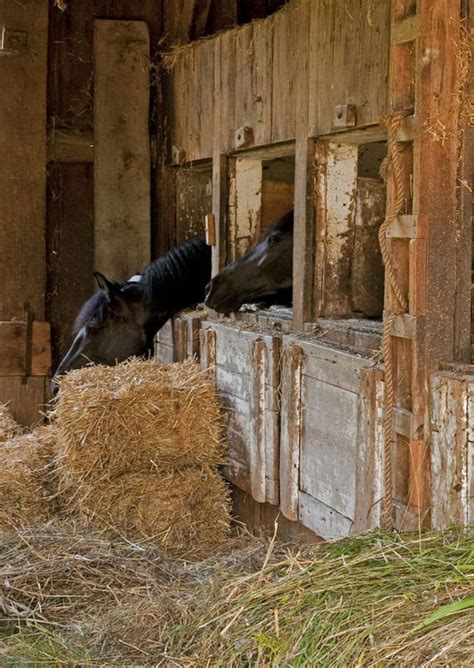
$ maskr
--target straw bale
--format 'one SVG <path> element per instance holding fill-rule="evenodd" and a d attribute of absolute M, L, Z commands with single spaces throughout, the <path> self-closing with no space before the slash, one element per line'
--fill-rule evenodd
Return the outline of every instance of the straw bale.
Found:
<path fill-rule="evenodd" d="M 51 482 L 52 473 L 51 464 L 53 457 L 55 438 L 54 431 L 49 427 L 39 427 L 34 431 L 27 434 L 18 435 L 0 443 L 0 534 L 18 530 L 18 528 L 45 522 L 50 518 L 52 510 L 50 499 L 52 495 Z"/>
<path fill-rule="evenodd" d="M 72 509 L 88 520 L 94 528 L 109 529 L 133 541 L 147 541 L 160 546 L 173 554 L 202 555 L 212 550 L 228 536 L 230 524 L 230 505 L 228 487 L 221 477 L 212 469 L 197 467 L 187 467 L 179 470 L 158 473 L 138 474 L 125 474 L 114 480 L 100 485 L 82 485 L 78 490 L 78 494 L 72 498 Z"/>
<path fill-rule="evenodd" d="M 74 486 L 83 480 L 92 483 L 113 479 L 125 473 L 142 473 L 191 465 L 216 465 L 223 462 L 222 423 L 216 391 L 210 378 L 193 361 L 170 365 L 161 365 L 155 360 L 142 361 L 134 359 L 112 367 L 97 365 L 71 372 L 61 379 L 57 405 L 52 415 L 58 434 L 58 466 L 64 474 L 64 484 Z"/>
<path fill-rule="evenodd" d="M 11 413 L 8 405 L 0 402 L 0 443 L 8 439 L 21 433 L 22 431 L 20 425 L 16 422 Z"/>

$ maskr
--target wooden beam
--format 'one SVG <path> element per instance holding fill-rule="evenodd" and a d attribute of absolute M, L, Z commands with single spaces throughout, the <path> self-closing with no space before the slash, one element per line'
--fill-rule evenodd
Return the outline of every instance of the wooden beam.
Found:
<path fill-rule="evenodd" d="M 314 285 L 314 275 L 313 250 L 315 241 L 314 236 L 314 208 L 313 189 L 315 149 L 315 139 L 308 139 L 309 72 L 309 34 L 310 4 L 309 0 L 304 0 L 299 3 L 297 14 L 298 24 L 298 33 L 296 61 L 298 65 L 296 73 L 296 127 L 295 172 L 293 258 L 293 327 L 298 330 L 303 330 L 305 321 L 311 321 L 313 317 Z"/>
<path fill-rule="evenodd" d="M 24 303 L 29 302 L 30 308 L 37 318 L 43 319 L 45 314 L 46 272 L 45 241 L 46 199 L 46 94 L 49 2 L 45 0 L 26 0 L 21 3 L 13 3 L 6 0 L 0 0 L 0 23 L 9 29 L 27 34 L 26 53 L 2 57 L 0 71 L 0 141 L 2 157 L 2 165 L 0 171 L 0 246 L 2 250 L 2 270 L 0 274 L 0 318 L 6 320 L 23 317 Z"/>
<path fill-rule="evenodd" d="M 302 433 L 302 382 L 304 358 L 304 351 L 298 346 L 291 345 L 286 347 L 283 355 L 282 376 L 282 384 L 280 462 L 280 505 L 282 513 L 288 520 L 298 520 L 299 504 L 299 481 L 300 449 Z"/>
<path fill-rule="evenodd" d="M 149 38 L 147 24 L 139 21 L 120 21 L 96 20 L 94 37 L 95 75 L 95 164 L 94 171 L 95 193 L 95 268 L 113 279 L 123 280 L 140 271 L 150 261 L 150 152 L 149 129 Z"/>

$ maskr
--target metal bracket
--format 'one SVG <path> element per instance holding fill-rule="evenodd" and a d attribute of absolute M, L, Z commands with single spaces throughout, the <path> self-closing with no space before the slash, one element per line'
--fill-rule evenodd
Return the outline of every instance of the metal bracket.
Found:
<path fill-rule="evenodd" d="M 27 32 L 11 30 L 3 26 L 0 30 L 0 55 L 21 55 L 27 53 Z"/>
<path fill-rule="evenodd" d="M 351 104 L 344 105 L 336 105 L 335 109 L 335 113 L 333 123 L 334 128 L 343 128 L 352 127 L 356 126 L 356 106 Z"/>
<path fill-rule="evenodd" d="M 235 148 L 238 149 L 253 144 L 254 140 L 254 136 L 252 127 L 247 126 L 243 126 L 236 131 L 235 136 Z"/>

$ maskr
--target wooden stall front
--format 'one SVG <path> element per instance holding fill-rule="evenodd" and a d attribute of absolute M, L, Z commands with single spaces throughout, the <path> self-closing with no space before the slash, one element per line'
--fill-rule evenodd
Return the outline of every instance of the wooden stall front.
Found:
<path fill-rule="evenodd" d="M 439 497 L 449 486 L 441 452 L 455 420 L 439 414 L 441 364 L 456 362 L 470 363 L 471 334 L 472 84 L 469 74 L 472 4 L 447 1 L 298 0 L 271 17 L 172 52 L 164 74 L 168 128 L 167 163 L 158 177 L 165 185 L 179 166 L 212 159 L 212 211 L 216 224 L 216 242 L 213 248 L 213 272 L 244 253 L 256 240 L 266 222 L 268 203 L 261 169 L 274 155 L 291 161 L 293 173 L 279 206 L 295 209 L 292 325 L 273 310 L 272 348 L 280 347 L 279 444 L 265 454 L 254 427 L 271 408 L 258 400 L 256 368 L 254 347 L 259 340 L 268 357 L 267 335 L 260 313 L 238 313 L 230 320 L 211 315 L 203 324 L 201 359 L 205 367 L 209 358 L 229 417 L 228 435 L 232 460 L 238 463 L 227 471 L 230 479 L 256 501 L 269 500 L 252 482 L 279 457 L 278 504 L 284 516 L 328 538 L 379 525 L 402 528 L 449 524 L 453 516 Z M 472 445 L 467 437 L 457 441 L 465 478 L 457 518 L 472 518 Z M 464 425 L 468 414 L 453 406 L 453 413 Z M 240 390 L 244 377 L 252 390 L 244 396 Z M 169 222 L 166 210 L 159 222 L 164 230 Z M 227 347 L 236 348 L 230 362 Z"/>
<path fill-rule="evenodd" d="M 178 315 L 158 334 L 157 355 L 166 362 L 195 356 L 213 373 L 226 416 L 230 458 L 225 473 L 234 486 L 237 512 L 254 525 L 273 521 L 281 512 L 287 532 L 330 538 L 377 526 L 411 528 L 473 522 L 474 444 L 472 421 L 472 179 L 474 132 L 472 61 L 473 0 L 268 0 L 264 3 L 103 0 L 81 3 L 42 0 L 0 1 L 0 135 L 2 148 L 0 236 L 4 259 L 0 285 L 0 401 L 9 401 L 16 418 L 26 425 L 37 420 L 48 396 L 48 375 L 68 346 L 74 315 L 93 290 L 93 269 L 123 280 L 140 271 L 151 258 L 203 230 L 205 216 L 215 223 L 212 263 L 213 274 L 253 246 L 271 220 L 294 208 L 293 307 L 248 308 L 227 318 L 202 310 Z"/>

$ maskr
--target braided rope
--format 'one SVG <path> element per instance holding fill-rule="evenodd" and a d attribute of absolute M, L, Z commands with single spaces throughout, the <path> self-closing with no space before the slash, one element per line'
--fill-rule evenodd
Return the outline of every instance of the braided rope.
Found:
<path fill-rule="evenodd" d="M 398 112 L 381 120 L 383 125 L 387 127 L 388 137 L 388 155 L 393 173 L 394 194 L 384 221 L 379 229 L 378 238 L 386 274 L 392 291 L 399 306 L 385 315 L 382 347 L 385 371 L 384 453 L 384 487 L 383 510 L 383 525 L 386 530 L 393 530 L 392 503 L 393 499 L 392 484 L 392 454 L 393 432 L 394 386 L 394 366 L 392 352 L 392 334 L 393 324 L 396 316 L 408 310 L 408 302 L 398 282 L 387 245 L 386 234 L 388 226 L 400 215 L 404 204 L 402 149 L 397 139 L 397 132 L 405 113 Z"/>

